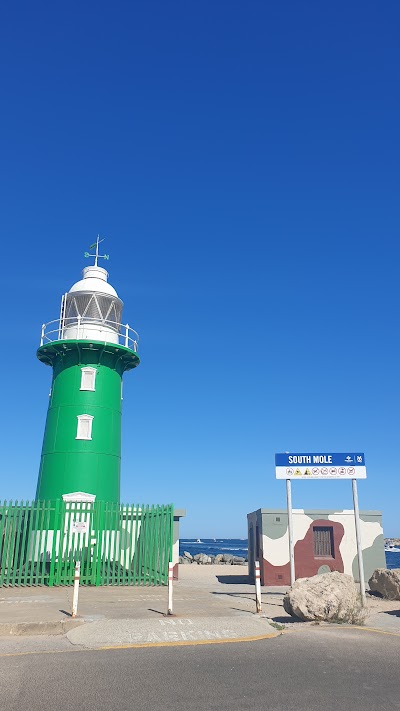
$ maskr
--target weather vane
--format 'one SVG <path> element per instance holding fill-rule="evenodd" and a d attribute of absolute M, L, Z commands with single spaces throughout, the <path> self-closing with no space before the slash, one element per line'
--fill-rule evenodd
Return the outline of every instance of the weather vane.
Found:
<path fill-rule="evenodd" d="M 84 255 L 86 258 L 93 257 L 95 258 L 95 261 L 94 266 L 98 266 L 98 259 L 100 258 L 104 258 L 105 260 L 109 260 L 109 255 L 105 254 L 103 255 L 99 255 L 98 250 L 99 252 L 99 244 L 103 242 L 105 240 L 100 238 L 98 234 L 96 242 L 91 245 L 90 245 L 89 249 L 91 250 L 95 249 L 95 254 L 90 254 L 90 252 L 85 252 Z"/>

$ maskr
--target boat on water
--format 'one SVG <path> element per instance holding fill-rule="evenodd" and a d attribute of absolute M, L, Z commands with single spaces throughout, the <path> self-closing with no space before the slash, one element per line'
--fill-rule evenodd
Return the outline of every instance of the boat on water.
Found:
<path fill-rule="evenodd" d="M 196 543 L 202 543 L 202 541 L 198 538 L 197 540 L 196 538 Z"/>
<path fill-rule="evenodd" d="M 400 552 L 400 548 L 399 547 L 395 545 L 393 541 L 387 541 L 385 544 L 384 548 L 385 552 Z"/>

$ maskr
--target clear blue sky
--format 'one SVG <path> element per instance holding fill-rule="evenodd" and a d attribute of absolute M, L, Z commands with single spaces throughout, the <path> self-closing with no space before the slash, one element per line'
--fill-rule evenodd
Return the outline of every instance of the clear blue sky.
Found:
<path fill-rule="evenodd" d="M 98 233 L 107 237 L 110 279 L 125 303 L 124 317 L 141 334 L 141 366 L 124 377 L 122 496 L 125 501 L 170 502 L 187 509 L 183 536 L 246 536 L 246 514 L 256 508 L 285 506 L 284 483 L 274 481 L 275 451 L 365 451 L 369 478 L 359 484 L 360 508 L 383 510 L 386 535 L 400 535 L 399 508 L 399 131 L 400 6 L 398 1 L 333 3 L 218 0 L 199 2 L 10 2 L 3 7 L 0 45 L 2 74 L 1 148 L 2 320 L 0 336 L 2 367 L 2 498 L 32 498 L 35 492 L 51 371 L 35 359 L 41 323 L 58 317 L 60 295 L 77 280 L 85 263 L 83 253 Z M 294 487 L 294 506 L 352 508 L 350 482 L 298 482 Z"/>

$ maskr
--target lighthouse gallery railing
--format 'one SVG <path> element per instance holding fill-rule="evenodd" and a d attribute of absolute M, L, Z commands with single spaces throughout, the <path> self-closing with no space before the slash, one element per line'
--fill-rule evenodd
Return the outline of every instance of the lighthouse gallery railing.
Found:
<path fill-rule="evenodd" d="M 76 328 L 76 334 L 73 339 L 77 339 L 84 337 L 90 341 L 89 337 L 85 332 L 85 326 L 92 326 L 101 328 L 110 329 L 110 333 L 118 338 L 118 343 L 127 347 L 136 352 L 138 348 L 139 336 L 137 332 L 127 324 L 123 324 L 105 319 L 75 316 L 54 320 L 42 325 L 41 333 L 40 346 L 67 338 L 66 333 L 69 329 Z M 90 336 L 95 340 L 102 340 L 107 341 L 106 337 L 100 339 Z"/>

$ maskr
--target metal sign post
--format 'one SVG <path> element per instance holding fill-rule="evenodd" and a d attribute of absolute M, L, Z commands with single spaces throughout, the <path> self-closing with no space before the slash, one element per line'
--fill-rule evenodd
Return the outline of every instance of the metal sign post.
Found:
<path fill-rule="evenodd" d="M 287 478 L 286 483 L 287 500 L 288 518 L 288 523 L 289 545 L 290 571 L 290 576 L 291 586 L 293 586 L 295 579 L 294 543 L 293 528 L 292 502 L 291 485 L 291 480 Z"/>
<path fill-rule="evenodd" d="M 355 524 L 357 547 L 359 571 L 360 583 L 360 590 L 362 606 L 364 607 L 366 605 L 365 582 L 363 560 L 361 536 L 359 512 L 358 499 L 357 483 L 356 479 L 352 479 L 352 485 L 354 508 L 354 512 Z"/>
<path fill-rule="evenodd" d="M 276 479 L 286 479 L 287 504 L 288 514 L 289 551 L 291 585 L 293 585 L 295 578 L 294 544 L 291 485 L 292 479 L 309 480 L 352 480 L 353 502 L 360 581 L 361 602 L 364 607 L 366 603 L 365 584 L 360 523 L 358 502 L 357 479 L 366 479 L 366 473 L 365 458 L 363 453 L 287 453 L 275 454 Z"/>

